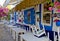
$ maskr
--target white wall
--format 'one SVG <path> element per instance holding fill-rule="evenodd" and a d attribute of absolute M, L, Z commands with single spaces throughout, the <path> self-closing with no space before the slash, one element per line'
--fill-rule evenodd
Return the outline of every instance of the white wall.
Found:
<path fill-rule="evenodd" d="M 35 14 L 35 16 L 36 20 L 35 18 L 36 23 L 35 23 L 38 29 L 40 29 L 39 21 L 37 21 L 37 18 L 41 19 L 39 18 L 39 14 Z M 35 12 L 40 12 L 39 9 L 39 5 L 37 5 L 33 8 L 35 8 Z"/>

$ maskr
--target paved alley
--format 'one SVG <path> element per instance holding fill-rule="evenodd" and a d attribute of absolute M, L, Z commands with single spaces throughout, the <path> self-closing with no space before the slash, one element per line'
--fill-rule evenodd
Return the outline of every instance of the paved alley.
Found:
<path fill-rule="evenodd" d="M 4 26 L 0 25 L 0 41 L 14 41 L 11 35 L 8 31 Z"/>

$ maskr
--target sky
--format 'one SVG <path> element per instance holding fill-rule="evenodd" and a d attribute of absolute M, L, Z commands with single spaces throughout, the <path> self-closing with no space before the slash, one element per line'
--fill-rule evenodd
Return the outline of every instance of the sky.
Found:
<path fill-rule="evenodd" d="M 4 6 L 9 3 L 9 0 L 0 0 L 0 4 L 1 6 Z M 13 5 L 11 4 L 11 5 L 7 5 L 8 8 L 10 8 L 10 9 L 16 6 L 16 4 Z M 18 0 L 19 2 L 24 0 Z M 6 3 L 6 4 L 3 3 Z M 5 2 L 6 1 L 6 2 Z M 3 5 L 4 4 L 4 5 Z"/>
<path fill-rule="evenodd" d="M 0 0 L 0 4 L 2 7 L 4 3 L 6 1 L 4 0 Z"/>
<path fill-rule="evenodd" d="M 0 5 L 3 6 L 3 5 L 6 0 L 0 0 Z M 10 9 L 11 9 L 15 6 L 13 5 L 8 5 L 7 7 Z M 8 1 L 9 0 L 7 0 L 7 1 Z"/>

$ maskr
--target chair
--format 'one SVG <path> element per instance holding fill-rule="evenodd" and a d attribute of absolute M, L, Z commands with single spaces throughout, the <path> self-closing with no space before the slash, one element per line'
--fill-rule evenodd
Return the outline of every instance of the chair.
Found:
<path fill-rule="evenodd" d="M 37 38 L 38 36 L 38 38 L 46 35 L 44 26 L 43 24 L 43 29 L 41 30 L 37 29 L 36 26 L 33 25 L 32 27 L 33 33 Z"/>

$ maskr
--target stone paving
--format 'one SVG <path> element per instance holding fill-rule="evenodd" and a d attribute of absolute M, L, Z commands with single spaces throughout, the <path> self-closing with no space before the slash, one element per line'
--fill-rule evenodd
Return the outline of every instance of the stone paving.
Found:
<path fill-rule="evenodd" d="M 14 40 L 11 35 L 5 27 L 0 25 L 0 41 L 14 41 Z"/>

